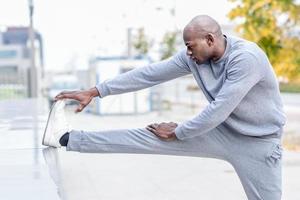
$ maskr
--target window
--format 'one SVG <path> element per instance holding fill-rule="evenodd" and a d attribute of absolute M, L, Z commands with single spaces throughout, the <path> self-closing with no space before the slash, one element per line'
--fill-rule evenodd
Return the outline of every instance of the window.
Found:
<path fill-rule="evenodd" d="M 0 59 L 2 59 L 15 58 L 17 55 L 17 51 L 13 50 L 0 50 Z"/>
<path fill-rule="evenodd" d="M 17 74 L 18 69 L 17 66 L 0 66 L 0 73 L 2 74 L 6 74 L 6 75 L 8 74 L 13 75 Z"/>

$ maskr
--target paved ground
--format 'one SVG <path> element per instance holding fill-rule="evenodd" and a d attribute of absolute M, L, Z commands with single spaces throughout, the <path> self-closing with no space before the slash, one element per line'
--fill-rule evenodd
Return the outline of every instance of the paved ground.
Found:
<path fill-rule="evenodd" d="M 228 199 L 237 200 L 246 198 L 237 176 L 229 164 L 219 160 L 184 157 L 152 155 L 114 154 L 82 154 L 74 152 L 67 152 L 63 149 L 45 148 L 40 144 L 48 110 L 44 101 L 25 100 L 10 102 L 0 102 L 0 198 L 7 200 L 23 199 L 38 200 L 52 200 L 59 199 L 80 200 L 85 199 L 89 200 L 100 199 L 110 200 L 129 199 L 158 200 L 203 199 L 213 200 L 218 199 Z M 85 113 L 68 115 L 74 128 L 78 129 L 95 130 L 113 128 L 128 128 L 143 127 L 149 123 L 165 121 L 174 121 L 179 122 L 195 114 L 189 110 L 178 106 L 169 111 L 160 114 L 154 113 L 141 115 L 123 116 L 111 116 L 101 117 Z M 296 200 L 300 197 L 300 153 L 285 151 L 283 170 L 283 186 L 284 192 L 283 199 Z M 292 116 L 299 116 L 296 111 Z"/>

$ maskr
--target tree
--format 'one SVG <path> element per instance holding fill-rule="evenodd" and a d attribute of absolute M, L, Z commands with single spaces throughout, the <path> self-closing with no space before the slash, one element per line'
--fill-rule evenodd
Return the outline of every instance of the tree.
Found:
<path fill-rule="evenodd" d="M 294 0 L 228 0 L 231 2 L 236 3 L 236 7 L 231 10 L 228 15 L 231 20 L 240 20 L 237 28 L 237 32 L 247 39 L 255 42 L 265 51 L 277 74 L 291 80 L 300 76 L 300 40 L 299 33 L 300 27 L 300 5 L 296 4 Z"/>
<path fill-rule="evenodd" d="M 139 30 L 138 28 L 138 34 L 133 43 L 133 45 L 135 49 L 138 53 L 138 54 L 143 55 L 147 54 L 149 50 L 149 49 L 152 45 L 152 44 L 146 36 L 144 30 L 144 28 L 140 28 Z"/>
<path fill-rule="evenodd" d="M 179 44 L 179 40 L 180 32 L 178 31 L 172 31 L 170 32 L 166 32 L 161 43 L 161 60 L 163 60 L 173 55 L 176 51 Z"/>

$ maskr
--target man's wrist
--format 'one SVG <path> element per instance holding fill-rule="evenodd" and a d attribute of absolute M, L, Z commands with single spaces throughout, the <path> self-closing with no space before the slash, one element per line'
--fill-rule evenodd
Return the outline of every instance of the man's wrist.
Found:
<path fill-rule="evenodd" d="M 100 94 L 96 87 L 92 88 L 87 91 L 92 95 L 90 96 L 94 97 L 100 96 Z"/>
<path fill-rule="evenodd" d="M 175 129 L 172 133 L 173 137 L 178 140 L 177 135 L 175 133 Z"/>

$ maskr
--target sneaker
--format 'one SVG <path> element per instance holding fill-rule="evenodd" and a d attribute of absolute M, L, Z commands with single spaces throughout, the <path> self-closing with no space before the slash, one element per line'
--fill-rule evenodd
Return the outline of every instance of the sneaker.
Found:
<path fill-rule="evenodd" d="M 61 147 L 61 146 L 59 142 L 60 138 L 66 133 L 71 131 L 70 125 L 69 124 L 66 120 L 64 106 L 65 108 L 65 101 L 63 100 L 59 100 L 54 103 L 50 111 L 47 122 L 42 142 L 43 145 L 48 146 L 57 147 Z"/>

